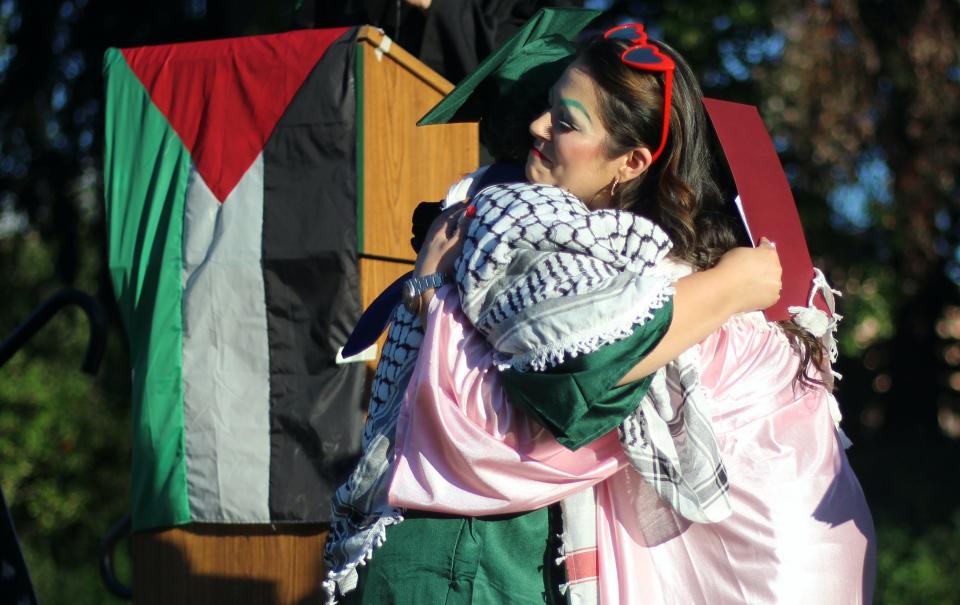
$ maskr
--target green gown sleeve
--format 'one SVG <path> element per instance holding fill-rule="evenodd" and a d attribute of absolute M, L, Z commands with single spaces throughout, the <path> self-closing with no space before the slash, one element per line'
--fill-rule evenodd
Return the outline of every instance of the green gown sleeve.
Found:
<path fill-rule="evenodd" d="M 570 359 L 555 367 L 542 372 L 519 371 L 511 369 L 502 372 L 502 381 L 509 402 L 536 420 L 549 430 L 562 445 L 574 451 L 617 427 L 628 414 L 634 410 L 649 387 L 652 376 L 621 386 L 614 386 L 630 369 L 644 358 L 659 342 L 669 327 L 673 309 L 671 300 L 655 311 L 653 318 L 638 326 L 631 336 L 603 347 L 594 352 Z"/>

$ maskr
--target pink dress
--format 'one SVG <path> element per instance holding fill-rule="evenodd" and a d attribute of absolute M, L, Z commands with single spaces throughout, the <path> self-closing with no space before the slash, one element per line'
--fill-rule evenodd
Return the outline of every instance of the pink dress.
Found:
<path fill-rule="evenodd" d="M 860 486 L 840 444 L 831 414 L 831 396 L 823 389 L 802 389 L 793 380 L 799 361 L 783 334 L 757 313 L 735 317 L 700 344 L 702 382 L 711 398 L 713 423 L 731 486 L 732 516 L 717 524 L 689 524 L 653 497 L 636 496 L 652 490 L 628 469 L 619 472 L 597 487 L 598 511 L 613 511 L 597 525 L 601 561 L 615 561 L 616 572 L 600 574 L 602 603 L 678 604 L 683 603 L 734 604 L 751 603 L 846 604 L 871 603 L 875 571 L 875 538 L 871 516 Z M 630 516 L 636 502 L 652 503 L 649 509 Z M 636 578 L 624 583 L 623 576 Z"/>
<path fill-rule="evenodd" d="M 421 358 L 415 370 L 398 427 L 397 465 L 390 496 L 392 504 L 416 509 L 468 515 L 494 514 L 536 509 L 594 484 L 597 502 L 598 586 L 600 604 L 699 604 L 788 603 L 825 605 L 871 603 L 875 571 L 874 530 L 864 496 L 839 442 L 831 413 L 831 397 L 823 388 L 805 389 L 793 383 L 798 361 L 785 337 L 758 313 L 734 317 L 700 344 L 702 381 L 712 405 L 714 428 L 729 477 L 733 514 L 721 523 L 695 525 L 678 517 L 628 465 L 612 433 L 573 453 L 566 450 L 533 422 L 510 409 L 500 389 L 498 374 L 489 367 L 489 347 L 460 313 L 455 297 L 444 291 L 431 306 Z"/>

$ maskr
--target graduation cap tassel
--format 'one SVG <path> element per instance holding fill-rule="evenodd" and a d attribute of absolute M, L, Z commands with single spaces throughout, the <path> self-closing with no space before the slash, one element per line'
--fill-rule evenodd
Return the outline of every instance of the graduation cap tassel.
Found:
<path fill-rule="evenodd" d="M 806 307 L 792 306 L 787 309 L 797 324 L 812 335 L 822 340 L 829 353 L 830 364 L 835 363 L 839 355 L 835 335 L 841 316 L 835 312 L 835 296 L 842 296 L 841 292 L 831 287 L 820 269 L 814 267 L 814 276 L 811 289 Z M 853 444 L 840 426 L 842 416 L 837 399 L 830 393 L 828 397 L 830 412 L 836 428 L 838 439 L 845 450 Z M 822 294 L 828 313 L 816 307 L 815 300 L 818 294 Z M 832 367 L 823 371 L 829 371 L 833 377 L 840 379 L 840 374 L 833 371 Z"/>
<path fill-rule="evenodd" d="M 835 312 L 835 296 L 842 296 L 841 292 L 831 287 L 820 269 L 814 267 L 814 276 L 811 289 L 806 306 L 788 306 L 788 311 L 797 325 L 816 337 L 822 339 L 829 353 L 831 363 L 836 362 L 838 355 L 838 351 L 834 335 L 837 329 L 838 323 L 843 317 Z M 822 294 L 827 306 L 828 312 L 818 309 L 814 302 L 818 294 Z"/>

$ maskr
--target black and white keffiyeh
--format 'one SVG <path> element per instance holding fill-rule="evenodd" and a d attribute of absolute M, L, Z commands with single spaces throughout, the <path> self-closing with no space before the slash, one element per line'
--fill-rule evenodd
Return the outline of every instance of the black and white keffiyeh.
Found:
<path fill-rule="evenodd" d="M 678 275 L 665 258 L 671 245 L 664 231 L 648 220 L 628 212 L 609 210 L 591 211 L 573 195 L 556 187 L 523 183 L 488 187 L 474 197 L 477 213 L 471 221 L 456 269 L 462 309 L 494 348 L 498 365 L 529 371 L 540 371 L 628 336 L 673 294 L 672 283 Z M 648 394 L 620 427 L 621 445 L 636 469 L 679 514 L 692 521 L 718 521 L 730 514 L 726 477 L 709 420 L 704 411 L 695 354 L 689 352 L 657 373 Z M 348 480 L 334 495 L 331 529 L 326 546 L 327 579 L 323 584 L 330 603 L 357 584 L 356 566 L 364 564 L 384 541 L 387 526 L 402 521 L 402 511 L 387 505 L 387 491 L 393 462 L 396 421 L 423 336 L 421 320 L 401 306 L 394 312 L 393 323 L 375 376 L 369 414 L 363 437 L 363 456 Z M 576 518 L 564 510 L 564 525 L 590 529 L 594 519 Z"/>
<path fill-rule="evenodd" d="M 522 370 L 541 370 L 561 363 L 564 359 L 597 350 L 601 346 L 629 336 L 637 324 L 645 323 L 673 292 L 667 275 L 655 271 L 672 246 L 664 231 L 648 220 L 628 212 L 609 210 L 591 211 L 574 196 L 558 187 L 523 183 L 487 188 L 476 197 L 477 213 L 466 234 L 463 251 L 455 266 L 463 312 L 495 349 L 499 365 Z"/>
<path fill-rule="evenodd" d="M 356 566 L 365 564 L 375 549 L 383 544 L 387 527 L 403 520 L 402 511 L 389 505 L 387 498 L 393 460 L 395 430 L 405 390 L 412 374 L 424 333 L 422 323 L 418 315 L 407 310 L 404 305 L 398 305 L 393 314 L 391 327 L 375 373 L 367 419 L 362 437 L 362 456 L 346 482 L 338 488 L 332 499 L 331 526 L 325 546 L 326 578 L 322 584 L 329 604 L 335 603 L 337 593 L 344 594 L 355 588 L 358 580 Z"/>

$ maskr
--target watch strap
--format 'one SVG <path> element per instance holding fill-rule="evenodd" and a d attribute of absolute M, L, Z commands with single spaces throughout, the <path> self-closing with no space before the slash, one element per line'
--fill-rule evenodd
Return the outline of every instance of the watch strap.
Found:
<path fill-rule="evenodd" d="M 434 289 L 450 281 L 447 276 L 441 272 L 437 272 L 426 276 L 411 276 L 407 282 L 412 288 L 416 296 L 418 296 L 431 289 Z"/>

